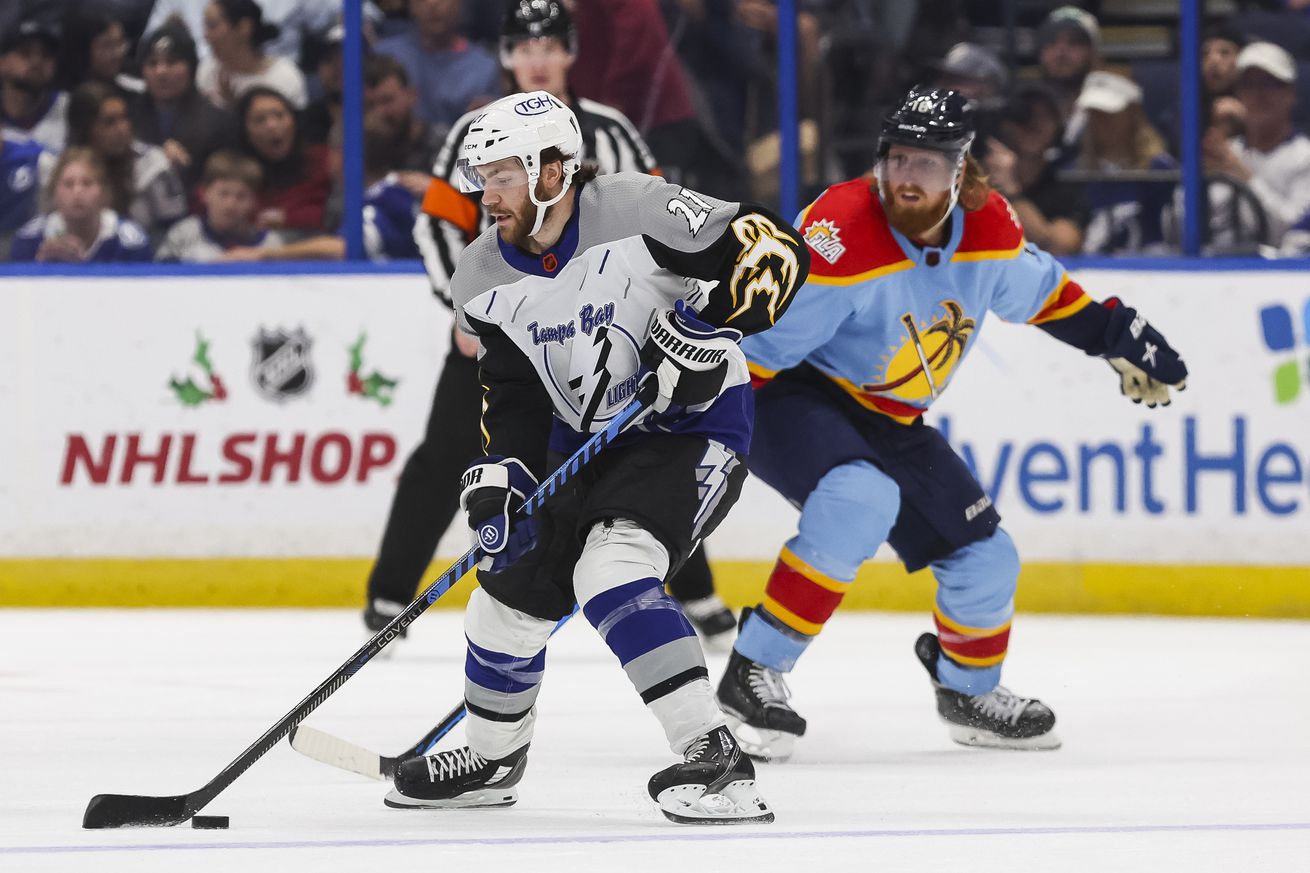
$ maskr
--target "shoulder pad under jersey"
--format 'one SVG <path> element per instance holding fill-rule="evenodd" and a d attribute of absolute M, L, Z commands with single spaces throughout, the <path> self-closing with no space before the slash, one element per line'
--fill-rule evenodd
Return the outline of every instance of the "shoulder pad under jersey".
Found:
<path fill-rule="evenodd" d="M 860 178 L 830 187 L 802 213 L 798 229 L 814 255 L 808 281 L 817 284 L 849 285 L 899 270 L 912 265 L 890 231 L 880 202 L 867 178 Z"/>
<path fill-rule="evenodd" d="M 952 260 L 990 260 L 1015 258 L 1021 253 L 1024 242 L 1023 228 L 1017 216 L 1007 200 L 999 192 L 992 191 L 983 207 L 972 212 L 965 212 L 965 230 Z"/>

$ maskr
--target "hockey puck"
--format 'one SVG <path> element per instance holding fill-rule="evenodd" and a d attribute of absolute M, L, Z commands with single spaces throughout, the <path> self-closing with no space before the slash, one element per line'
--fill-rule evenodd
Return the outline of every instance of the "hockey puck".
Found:
<path fill-rule="evenodd" d="M 228 816 L 202 816 L 196 815 L 191 820 L 191 824 L 194 829 L 228 829 L 230 821 Z"/>

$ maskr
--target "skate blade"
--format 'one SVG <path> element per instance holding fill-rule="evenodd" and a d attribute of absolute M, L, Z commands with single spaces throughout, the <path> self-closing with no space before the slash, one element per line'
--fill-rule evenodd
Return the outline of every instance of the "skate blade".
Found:
<path fill-rule="evenodd" d="M 1061 740 L 1053 732 L 1032 737 L 1020 738 L 1005 737 L 989 731 L 965 726 L 950 724 L 949 731 L 951 739 L 958 744 L 973 747 L 1031 751 L 1050 751 L 1058 749 L 1062 746 Z"/>
<path fill-rule="evenodd" d="M 738 780 L 727 785 L 718 793 L 706 793 L 706 785 L 692 784 L 672 786 L 662 791 L 654 801 L 666 818 L 674 823 L 692 825 L 730 825 L 770 823 L 775 819 L 774 814 L 760 795 L 753 780 Z"/>
<path fill-rule="evenodd" d="M 776 730 L 755 727 L 747 724 L 731 714 L 725 713 L 727 723 L 743 752 L 754 761 L 781 763 L 789 759 L 793 754 L 796 735 Z"/>
<path fill-rule="evenodd" d="M 455 809 L 502 808 L 514 805 L 518 798 L 516 788 L 506 789 L 484 789 L 465 793 L 452 798 L 431 800 L 406 796 L 393 789 L 384 797 L 384 804 L 389 807 L 400 809 Z"/>

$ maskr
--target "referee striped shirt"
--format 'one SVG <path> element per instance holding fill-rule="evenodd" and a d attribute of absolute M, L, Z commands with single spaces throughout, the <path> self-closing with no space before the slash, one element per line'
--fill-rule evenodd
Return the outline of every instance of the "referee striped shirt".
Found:
<path fill-rule="evenodd" d="M 422 211 L 415 224 L 414 235 L 435 293 L 447 306 L 451 305 L 449 293 L 450 280 L 463 248 L 492 223 L 475 197 L 460 193 L 456 157 L 466 132 L 481 110 L 476 110 L 461 117 L 453 127 L 436 159 L 432 172 L 434 178 L 424 199 Z M 620 172 L 658 173 L 658 167 L 650 150 L 628 118 L 616 109 L 584 98 L 576 98 L 571 106 L 578 119 L 583 139 L 582 162 L 596 165 L 600 174 Z"/>

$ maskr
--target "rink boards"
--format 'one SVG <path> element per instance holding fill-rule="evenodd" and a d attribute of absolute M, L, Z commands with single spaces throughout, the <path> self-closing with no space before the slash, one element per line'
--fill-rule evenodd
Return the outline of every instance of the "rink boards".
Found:
<path fill-rule="evenodd" d="M 0 277 L 0 411 L 0 605 L 345 605 L 358 602 L 398 473 L 424 428 L 435 378 L 448 345 L 449 318 L 417 274 Z M 928 420 L 945 431 L 992 496 L 1026 560 L 1018 601 L 1025 609 L 1310 617 L 1310 285 L 1300 271 L 1088 271 L 1075 275 L 1096 298 L 1117 294 L 1138 307 L 1183 353 L 1192 372 L 1189 388 L 1170 408 L 1149 410 L 1122 399 L 1109 366 L 1059 344 L 1037 329 L 988 319 Z M 794 532 L 795 510 L 754 480 L 708 547 L 726 600 L 753 603 L 780 545 Z M 886 555 L 867 565 L 847 604 L 858 608 L 919 609 L 931 602 L 929 574 L 907 577 Z M 465 550 L 462 532 L 451 531 L 438 552 L 453 557 Z M 462 603 L 468 582 L 441 603 Z"/>

